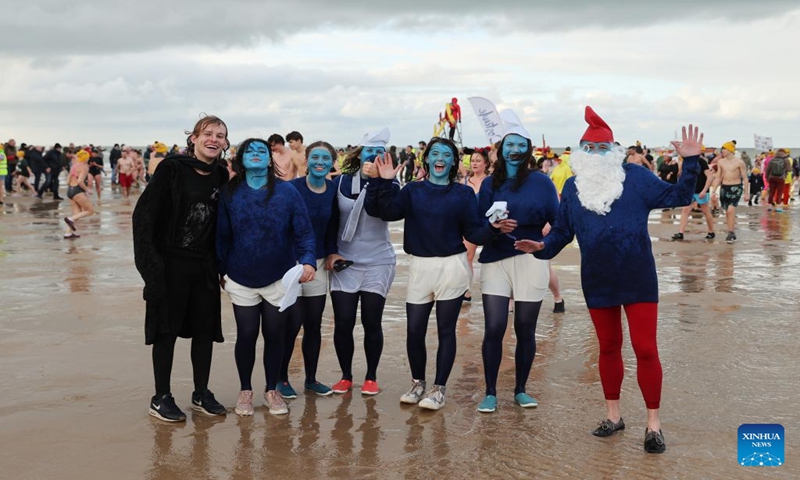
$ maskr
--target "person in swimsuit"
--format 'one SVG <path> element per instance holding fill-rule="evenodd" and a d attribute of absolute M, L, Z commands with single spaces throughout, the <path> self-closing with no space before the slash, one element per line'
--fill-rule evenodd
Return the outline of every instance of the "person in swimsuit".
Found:
<path fill-rule="evenodd" d="M 476 197 L 476 201 L 483 181 L 489 174 L 488 154 L 492 147 L 484 147 L 482 148 L 465 148 L 464 153 L 470 155 L 470 172 L 465 178 L 464 183 L 473 189 Z M 477 245 L 471 243 L 464 238 L 464 244 L 467 249 L 468 264 L 474 278 L 474 269 L 473 265 L 477 249 Z M 468 290 L 464 295 L 464 301 L 472 301 L 471 293 Z"/>
<path fill-rule="evenodd" d="M 75 155 L 70 149 L 66 155 L 72 162 L 68 177 L 68 181 L 67 196 L 70 202 L 72 214 L 64 218 L 67 228 L 64 235 L 67 239 L 81 237 L 77 232 L 76 224 L 78 220 L 93 215 L 94 211 L 93 205 L 86 192 L 88 188 L 87 183 L 87 179 L 89 172 L 88 162 L 90 155 L 86 150 L 80 150 Z"/>

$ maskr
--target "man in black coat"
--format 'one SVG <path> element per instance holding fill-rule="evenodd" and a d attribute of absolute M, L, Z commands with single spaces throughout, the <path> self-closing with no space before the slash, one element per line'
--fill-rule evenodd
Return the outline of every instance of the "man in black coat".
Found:
<path fill-rule="evenodd" d="M 59 196 L 59 176 L 62 168 L 61 153 L 61 145 L 57 142 L 52 149 L 48 151 L 44 158 L 44 167 L 45 181 L 39 188 L 37 192 L 37 197 L 41 199 L 45 191 L 49 189 L 53 192 L 54 200 L 61 200 L 64 198 Z"/>
<path fill-rule="evenodd" d="M 30 145 L 26 150 L 25 157 L 27 159 L 34 177 L 33 187 L 38 191 L 40 187 L 40 180 L 42 180 L 46 172 L 46 167 L 43 156 L 43 147 Z"/>

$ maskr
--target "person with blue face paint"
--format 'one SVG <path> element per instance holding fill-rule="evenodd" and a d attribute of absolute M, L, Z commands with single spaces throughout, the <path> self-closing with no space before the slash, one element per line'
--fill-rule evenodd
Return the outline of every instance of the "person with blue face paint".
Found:
<path fill-rule="evenodd" d="M 256 342 L 261 328 L 265 341 L 264 364 L 266 379 L 265 399 L 270 413 L 275 415 L 288 414 L 288 407 L 276 389 L 283 356 L 288 311 L 280 312 L 279 307 L 286 290 L 282 282 L 283 276 L 299 262 L 303 267 L 300 283 L 314 281 L 316 267 L 315 236 L 306 206 L 297 190 L 289 183 L 278 180 L 267 141 L 251 137 L 239 145 L 231 167 L 236 174 L 221 195 L 218 219 L 216 247 L 221 283 L 231 299 L 237 326 L 235 356 L 241 387 L 235 411 L 240 416 L 253 415 L 251 378 L 256 356 Z"/>
<path fill-rule="evenodd" d="M 378 158 L 375 163 L 381 178 L 367 186 L 366 212 L 388 222 L 405 218 L 403 248 L 411 257 L 409 265 L 410 272 L 406 301 L 407 323 L 407 350 L 412 376 L 412 386 L 400 399 L 401 403 L 417 404 L 422 408 L 437 410 L 445 405 L 446 384 L 456 356 L 456 326 L 464 294 L 469 288 L 472 279 L 463 237 L 476 244 L 482 244 L 494 237 L 494 233 L 479 214 L 473 189 L 457 182 L 458 148 L 449 139 L 434 137 L 423 154 L 423 165 L 428 177 L 423 181 L 411 183 L 400 189 L 394 179 L 403 166 L 394 167 L 388 159 Z M 433 388 L 426 392 L 426 335 L 429 317 L 435 304 L 439 345 L 436 359 L 436 373 Z"/>
<path fill-rule="evenodd" d="M 364 328 L 364 347 L 366 355 L 367 370 L 361 390 L 363 395 L 377 395 L 380 390 L 377 383 L 377 370 L 383 346 L 382 316 L 387 295 L 395 275 L 396 257 L 389 233 L 388 223 L 364 211 L 367 185 L 377 177 L 377 170 L 374 164 L 375 159 L 386 154 L 386 146 L 390 137 L 389 128 L 365 134 L 356 149 L 349 153 L 343 164 L 343 174 L 334 180 L 340 218 L 337 240 L 338 254 L 329 255 L 326 266 L 331 273 L 331 297 L 334 314 L 334 343 L 343 378 L 333 386 L 333 393 L 345 393 L 353 387 L 352 360 L 354 352 L 353 333 L 359 301 L 361 306 L 361 322 Z M 346 260 L 353 263 L 346 268 L 334 268 L 337 263 Z"/>
<path fill-rule="evenodd" d="M 580 142 L 580 150 L 573 152 L 571 164 L 576 175 L 565 182 L 557 220 L 544 240 L 519 240 L 515 247 L 543 259 L 551 259 L 576 237 L 581 251 L 581 285 L 599 343 L 599 372 L 607 409 L 606 419 L 601 420 L 592 434 L 599 437 L 608 437 L 626 428 L 620 412 L 620 393 L 625 371 L 622 354 L 622 310 L 625 310 L 632 344 L 636 359 L 637 378 L 647 410 L 647 423 L 643 447 L 647 453 L 663 453 L 666 448 L 659 415 L 663 376 L 657 345 L 658 281 L 648 228 L 650 210 L 683 206 L 691 203 L 698 175 L 703 136 L 695 126 L 683 127 L 682 140 L 672 142 L 677 153 L 684 158 L 683 171 L 676 184 L 665 183 L 642 166 L 630 163 L 624 164 L 624 151 L 614 145 L 613 133 L 608 124 L 587 105 L 584 116 L 588 126 Z"/>
<path fill-rule="evenodd" d="M 336 239 L 339 223 L 339 211 L 336 202 L 336 188 L 332 180 L 325 179 L 331 171 L 337 155 L 333 146 L 326 142 L 318 141 L 306 147 L 304 164 L 307 168 L 307 175 L 288 182 L 296 188 L 303 200 L 308 211 L 315 236 L 317 267 L 315 280 L 302 285 L 300 295 L 297 301 L 289 310 L 289 319 L 286 331 L 284 353 L 277 390 L 286 399 L 296 398 L 297 394 L 289 382 L 288 373 L 288 366 L 292 356 L 296 338 L 301 328 L 303 328 L 302 350 L 305 369 L 304 389 L 325 397 L 333 392 L 331 388 L 317 381 L 316 374 L 321 345 L 321 324 L 328 291 L 329 277 L 325 267 L 326 258 L 338 252 Z"/>
<path fill-rule="evenodd" d="M 499 148 L 493 175 L 484 180 L 478 195 L 479 212 L 486 212 L 497 201 L 507 202 L 507 218 L 493 225 L 500 234 L 484 245 L 478 260 L 482 264 L 481 281 L 485 328 L 482 350 L 486 388 L 485 397 L 478 407 L 479 412 L 494 412 L 497 407 L 496 385 L 503 353 L 503 339 L 508 323 L 508 309 L 510 298 L 514 299 L 514 327 L 517 340 L 515 355 L 516 374 L 514 402 L 525 408 L 537 407 L 538 401 L 526 393 L 526 384 L 536 352 L 535 331 L 541 304 L 548 288 L 549 278 L 548 263 L 515 249 L 514 242 L 519 239 L 541 240 L 543 227 L 555 220 L 558 207 L 558 199 L 555 188 L 549 178 L 540 172 L 532 170 L 532 146 L 528 132 L 519 125 L 508 126 Z"/>

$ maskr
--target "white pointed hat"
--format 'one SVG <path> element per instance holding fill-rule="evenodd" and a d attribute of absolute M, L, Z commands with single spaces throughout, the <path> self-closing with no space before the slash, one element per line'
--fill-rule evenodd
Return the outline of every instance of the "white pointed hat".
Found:
<path fill-rule="evenodd" d="M 523 126 L 521 121 L 514 111 L 509 109 L 499 112 L 499 115 L 503 123 L 504 135 L 515 134 L 519 135 L 531 141 L 531 137 L 528 131 Z"/>
<path fill-rule="evenodd" d="M 390 139 L 390 135 L 391 135 L 389 127 L 384 127 L 382 129 L 366 133 L 359 142 L 359 146 L 374 147 L 386 147 Z"/>

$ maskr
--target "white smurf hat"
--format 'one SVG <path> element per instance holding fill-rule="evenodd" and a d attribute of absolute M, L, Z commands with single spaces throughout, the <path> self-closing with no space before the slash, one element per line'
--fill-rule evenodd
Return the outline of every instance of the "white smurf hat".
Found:
<path fill-rule="evenodd" d="M 523 126 L 521 121 L 514 111 L 507 109 L 500 112 L 499 115 L 503 123 L 504 135 L 514 134 L 519 135 L 531 141 L 531 136 Z"/>
<path fill-rule="evenodd" d="M 372 147 L 386 147 L 387 143 L 389 142 L 391 133 L 389 127 L 385 127 L 379 130 L 366 133 L 359 142 L 359 146 Z"/>

